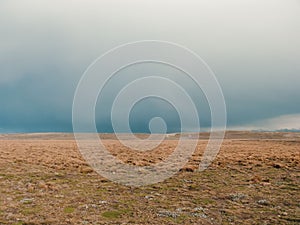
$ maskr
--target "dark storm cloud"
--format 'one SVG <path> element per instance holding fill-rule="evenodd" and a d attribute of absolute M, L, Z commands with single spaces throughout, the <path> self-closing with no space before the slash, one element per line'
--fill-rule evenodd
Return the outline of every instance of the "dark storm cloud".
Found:
<path fill-rule="evenodd" d="M 281 123 L 282 128 L 293 126 L 291 121 L 295 121 L 295 128 L 299 128 L 300 98 L 299 86 L 300 82 L 300 5 L 298 0 L 281 0 L 255 1 L 251 0 L 207 1 L 151 1 L 151 4 L 144 1 L 72 1 L 72 5 L 67 1 L 7 1 L 0 2 L 0 132 L 12 131 L 71 131 L 72 102 L 77 83 L 87 67 L 95 58 L 117 45 L 137 40 L 148 39 L 167 40 L 185 45 L 201 56 L 211 67 L 219 80 L 225 96 L 228 113 L 228 126 L 233 127 L 272 127 L 270 123 L 280 123 L 270 119 L 286 115 L 289 122 Z M 151 99 L 137 105 L 132 111 L 130 123 L 134 131 L 148 131 L 148 123 L 152 116 L 161 116 L 167 120 L 169 132 L 175 132 L 179 127 L 178 115 L 173 108 L 161 101 Z M 202 126 L 206 127 L 210 125 L 210 117 L 208 107 L 203 95 L 192 82 L 188 81 L 176 72 L 162 68 L 151 67 L 147 65 L 123 72 L 123 77 L 139 77 L 145 70 L 149 75 L 162 72 L 185 87 L 197 103 Z M 107 97 L 97 103 L 96 112 L 98 129 L 105 132 L 112 131 L 109 116 L 113 97 L 128 80 L 119 77 L 109 85 L 104 93 Z"/>

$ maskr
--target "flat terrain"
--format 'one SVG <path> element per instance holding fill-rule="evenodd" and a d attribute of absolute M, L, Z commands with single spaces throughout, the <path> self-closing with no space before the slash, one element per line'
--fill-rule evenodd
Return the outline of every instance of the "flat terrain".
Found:
<path fill-rule="evenodd" d="M 186 166 L 173 177 L 157 184 L 136 188 L 124 186 L 111 182 L 94 172 L 83 159 L 71 134 L 6 134 L 0 135 L 0 224 L 183 224 L 300 224 L 300 133 L 228 132 L 218 156 L 211 166 L 202 173 L 196 170 L 207 142 L 207 134 L 201 134 L 197 150 Z M 156 149 L 151 151 L 138 153 L 124 147 L 111 135 L 103 134 L 105 145 L 116 157 L 129 164 L 144 166 L 150 165 L 166 158 L 174 149 L 177 143 L 177 136 L 173 135 Z"/>

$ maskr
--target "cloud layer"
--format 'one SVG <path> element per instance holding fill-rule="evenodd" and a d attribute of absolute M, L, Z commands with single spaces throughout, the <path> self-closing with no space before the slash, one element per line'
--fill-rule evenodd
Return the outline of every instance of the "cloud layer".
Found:
<path fill-rule="evenodd" d="M 288 116 L 288 124 L 270 120 L 275 117 L 280 121 L 286 121 L 284 115 L 300 114 L 300 93 L 299 89 L 300 79 L 300 3 L 296 0 L 250 0 L 170 1 L 140 1 L 136 0 L 122 1 L 65 1 L 3 0 L 0 4 L 0 105 L 0 132 L 11 131 L 72 131 L 71 115 L 73 97 L 77 83 L 85 70 L 92 61 L 106 51 L 120 44 L 137 40 L 150 39 L 164 40 L 179 43 L 193 50 L 205 60 L 215 73 L 224 92 L 228 113 L 228 125 L 232 127 L 241 127 L 253 124 L 258 128 L 261 121 L 270 121 L 264 125 L 286 128 L 298 121 L 298 117 Z M 134 109 L 131 123 L 133 130 L 139 132 L 148 131 L 147 125 L 150 117 L 161 114 L 166 118 L 170 133 L 179 129 L 178 116 L 172 107 L 152 99 L 139 105 Z M 197 103 L 202 125 L 206 127 L 210 125 L 209 110 L 202 93 L 189 82 L 184 79 L 177 79 L 180 75 L 173 71 L 160 68 L 144 66 L 123 72 L 123 77 L 137 77 L 141 73 L 146 71 L 150 74 L 155 72 L 167 74 L 183 84 Z M 111 93 L 117 93 L 123 83 L 122 79 L 113 81 L 109 87 L 106 101 L 98 104 L 96 117 L 101 131 L 111 131 L 111 125 L 109 121 L 109 108 L 112 100 Z"/>

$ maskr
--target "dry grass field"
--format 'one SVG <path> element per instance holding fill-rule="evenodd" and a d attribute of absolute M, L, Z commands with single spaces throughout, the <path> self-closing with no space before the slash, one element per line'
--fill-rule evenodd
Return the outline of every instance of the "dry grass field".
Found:
<path fill-rule="evenodd" d="M 202 134 L 196 152 L 186 166 L 173 177 L 157 184 L 136 188 L 124 186 L 111 182 L 94 172 L 83 159 L 71 134 L 36 134 L 0 135 L 0 224 L 160 224 L 300 224 L 300 133 L 228 132 L 217 158 L 207 170 L 200 172 L 196 170 L 207 142 L 207 134 Z M 115 156 L 127 163 L 142 166 L 150 165 L 161 160 L 172 152 L 177 143 L 176 136 L 171 139 L 165 141 L 155 150 L 143 153 L 137 153 L 125 148 L 111 135 L 104 135 L 106 146 Z"/>

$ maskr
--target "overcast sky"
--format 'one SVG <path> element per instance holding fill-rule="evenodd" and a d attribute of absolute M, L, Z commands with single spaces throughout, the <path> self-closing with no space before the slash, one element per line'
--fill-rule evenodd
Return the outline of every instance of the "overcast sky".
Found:
<path fill-rule="evenodd" d="M 1 0 L 0 5 L 0 132 L 72 131 L 72 105 L 75 89 L 83 73 L 92 61 L 102 54 L 114 47 L 128 42 L 153 39 L 174 42 L 187 47 L 197 53 L 213 70 L 222 88 L 226 101 L 229 127 L 241 129 L 253 128 L 260 129 L 300 128 L 300 0 L 193 0 L 154 0 L 150 1 L 134 0 L 99 0 L 95 1 L 37 0 Z M 176 132 L 179 128 L 178 116 L 171 105 L 158 99 L 149 99 L 137 105 L 132 111 L 131 122 L 132 129 L 137 132 L 149 131 L 147 125 L 152 116 L 162 116 L 167 122 L 169 132 Z M 107 99 L 97 104 L 96 117 L 99 130 L 105 132 L 112 131 L 108 116 L 112 99 L 111 93 L 117 93 L 123 81 L 116 79 L 109 86 Z M 144 71 L 150 73 L 158 69 L 145 64 L 139 68 L 123 71 L 125 77 L 133 74 L 137 76 Z M 209 126 L 209 112 L 206 108 L 204 100 L 202 105 L 197 105 L 203 126 Z M 202 94 L 192 85 L 187 85 L 193 99 L 203 99 Z M 176 72 L 160 68 L 164 72 L 176 77 Z"/>

